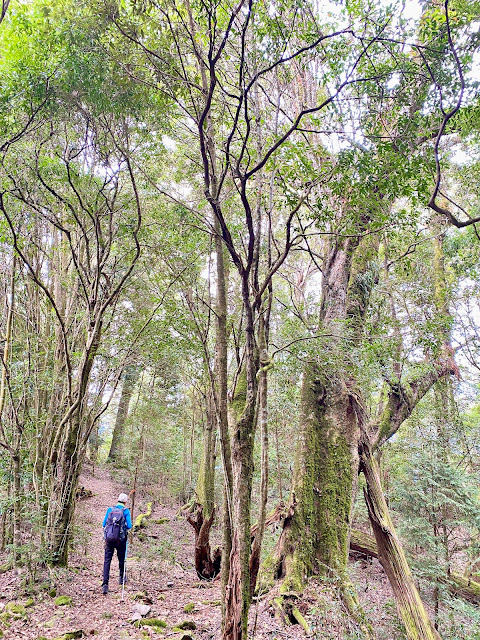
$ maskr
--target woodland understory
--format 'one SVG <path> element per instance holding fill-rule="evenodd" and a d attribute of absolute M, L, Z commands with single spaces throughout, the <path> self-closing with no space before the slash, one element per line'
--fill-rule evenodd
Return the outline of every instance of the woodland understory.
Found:
<path fill-rule="evenodd" d="M 480 205 L 479 0 L 396 2 L 293 0 L 3 0 L 0 19 L 0 544 L 4 587 L 19 603 L 9 602 L 0 616 L 0 634 L 32 636 L 24 599 L 32 593 L 34 617 L 43 625 L 50 601 L 42 585 L 65 588 L 82 564 L 79 548 L 83 545 L 88 598 L 76 601 L 80 610 L 97 597 L 90 556 L 103 554 L 82 518 L 101 521 L 117 490 L 125 491 L 137 522 L 130 542 L 147 559 L 131 580 L 155 607 L 180 562 L 185 589 L 213 589 L 215 606 L 205 605 L 198 630 L 138 620 L 139 634 L 235 640 L 308 636 L 352 639 L 463 640 L 480 638 L 480 270 Z M 112 637 L 113 627 L 97 628 L 113 612 L 96 602 L 96 632 Z M 70 633 L 57 621 L 43 637 Z M 170 599 L 177 619 L 181 600 Z"/>

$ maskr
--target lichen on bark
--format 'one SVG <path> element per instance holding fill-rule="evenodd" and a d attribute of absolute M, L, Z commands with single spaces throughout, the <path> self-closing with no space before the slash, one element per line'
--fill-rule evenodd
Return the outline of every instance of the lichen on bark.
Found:
<path fill-rule="evenodd" d="M 281 592 L 301 591 L 308 577 L 314 573 L 327 576 L 345 577 L 349 543 L 349 533 L 352 505 L 356 489 L 358 461 L 355 447 L 345 432 L 346 422 L 355 422 L 348 394 L 338 388 L 340 384 L 335 381 L 324 382 L 320 377 L 317 368 L 312 366 L 305 375 L 302 386 L 302 410 L 290 503 L 290 511 L 285 521 L 282 535 L 272 556 L 262 570 L 262 585 L 268 578 L 267 574 L 273 570 L 274 577 L 283 579 Z M 331 386 L 337 387 L 335 395 Z"/>

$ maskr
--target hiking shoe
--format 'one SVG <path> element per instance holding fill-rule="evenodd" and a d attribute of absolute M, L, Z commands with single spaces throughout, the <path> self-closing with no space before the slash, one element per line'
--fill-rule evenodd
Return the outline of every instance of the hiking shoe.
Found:
<path fill-rule="evenodd" d="M 108 593 L 108 585 L 102 585 L 102 591 L 103 595 L 107 595 Z"/>

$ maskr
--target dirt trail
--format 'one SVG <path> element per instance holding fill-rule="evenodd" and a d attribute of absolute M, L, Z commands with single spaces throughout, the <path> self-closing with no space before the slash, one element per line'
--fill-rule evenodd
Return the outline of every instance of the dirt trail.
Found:
<path fill-rule="evenodd" d="M 115 556 L 112 562 L 109 595 L 103 596 L 101 592 L 101 580 L 103 564 L 103 551 L 102 522 L 106 509 L 113 504 L 121 491 L 128 492 L 127 488 L 114 484 L 107 470 L 97 469 L 94 476 L 88 471 L 81 476 L 80 485 L 94 492 L 93 497 L 79 500 L 76 513 L 74 550 L 70 553 L 70 568 L 47 572 L 37 577 L 33 605 L 27 608 L 25 617 L 9 621 L 10 627 L 0 624 L 6 640 L 20 639 L 31 640 L 60 638 L 67 632 L 82 630 L 85 636 L 103 640 L 121 640 L 125 638 L 178 638 L 182 635 L 173 630 L 179 622 L 187 620 L 194 622 L 196 628 L 192 633 L 195 640 L 219 639 L 221 614 L 219 581 L 208 583 L 199 581 L 193 565 L 194 549 L 193 530 L 184 520 L 175 518 L 175 508 L 155 504 L 147 527 L 142 534 L 135 536 L 133 543 L 129 548 L 127 566 L 128 579 L 123 602 L 118 581 L 118 562 Z M 255 639 L 260 640 L 288 638 L 292 640 L 306 637 L 299 626 L 286 629 L 274 618 L 267 601 L 262 601 L 258 607 L 252 606 L 252 629 L 256 619 Z M 23 585 L 29 572 L 24 569 L 18 573 L 13 570 L 0 575 L 0 611 L 9 602 L 26 603 L 29 597 Z M 150 626 L 139 630 L 129 621 L 135 606 L 134 596 L 140 592 L 144 593 L 151 609 L 148 616 L 163 619 L 168 625 L 161 633 Z M 71 606 L 60 606 L 54 603 L 59 596 L 71 596 Z M 136 514 L 147 506 L 141 495 L 136 500 Z M 55 586 L 57 594 L 51 595 L 45 588 L 49 579 Z"/>

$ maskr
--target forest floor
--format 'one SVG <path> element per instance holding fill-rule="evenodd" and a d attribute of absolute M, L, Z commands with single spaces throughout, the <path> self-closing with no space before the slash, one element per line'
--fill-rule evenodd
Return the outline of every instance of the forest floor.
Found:
<path fill-rule="evenodd" d="M 194 551 L 194 532 L 183 517 L 177 517 L 178 506 L 155 504 L 147 527 L 140 535 L 136 534 L 128 552 L 128 580 L 122 601 L 122 589 L 118 582 L 118 563 L 115 556 L 112 562 L 109 595 L 102 596 L 103 539 L 102 522 L 106 509 L 115 503 L 117 495 L 126 488 L 113 482 L 108 470 L 99 468 L 93 476 L 91 470 L 85 470 L 79 483 L 93 492 L 93 496 L 79 500 L 76 513 L 75 536 L 68 569 L 36 570 L 33 557 L 30 567 L 8 571 L 0 575 L 0 624 L 5 640 L 32 640 L 62 638 L 66 633 L 79 632 L 75 637 L 93 637 L 99 640 L 162 638 L 177 639 L 184 633 L 176 630 L 178 624 L 187 621 L 194 630 L 182 637 L 196 640 L 219 639 L 221 618 L 219 579 L 212 582 L 199 581 L 193 565 Z M 311 628 L 310 636 L 324 640 L 342 640 L 360 638 L 339 601 L 334 596 L 334 585 L 312 581 L 298 605 Z M 380 621 L 376 637 L 394 640 L 396 615 L 391 605 L 390 589 L 379 566 L 362 561 L 352 564 L 352 577 L 369 618 Z M 272 592 L 251 606 L 249 637 L 258 640 L 301 640 L 307 635 L 300 625 L 286 626 L 275 615 Z M 139 604 L 147 604 L 151 609 L 138 628 L 130 620 Z M 138 496 L 134 514 L 144 511 L 148 499 Z M 18 618 L 8 616 L 12 602 L 27 607 L 17 612 Z M 166 627 L 148 626 L 147 619 L 162 619 Z M 70 604 L 60 605 L 55 602 L 61 596 L 71 597 Z"/>

